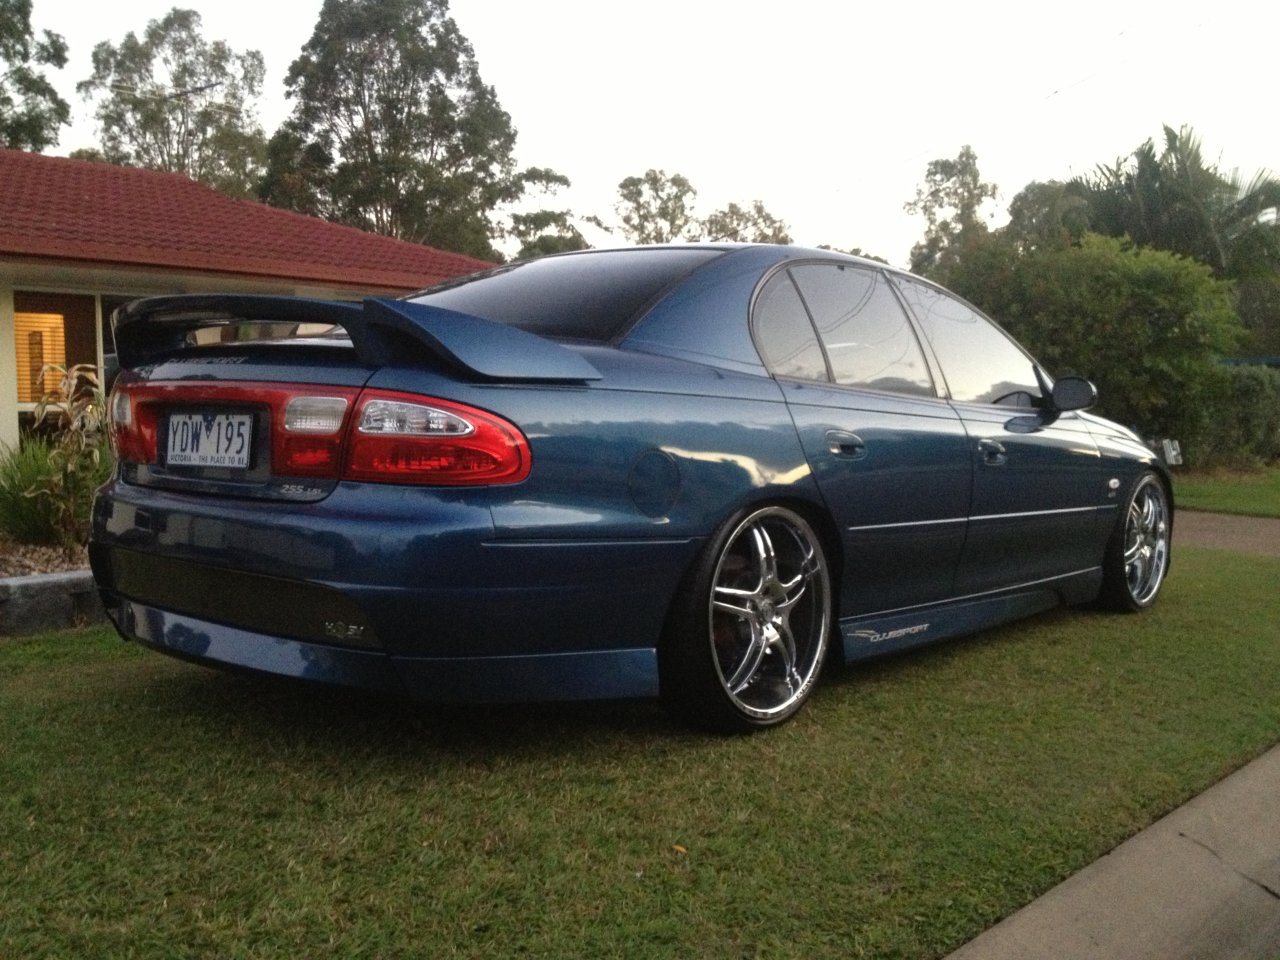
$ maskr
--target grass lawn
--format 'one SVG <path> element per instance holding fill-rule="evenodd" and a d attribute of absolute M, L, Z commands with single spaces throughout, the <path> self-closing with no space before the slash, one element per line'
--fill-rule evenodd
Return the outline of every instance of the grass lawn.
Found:
<path fill-rule="evenodd" d="M 0 957 L 308 958 L 495 957 L 928 958 L 945 954 L 1280 739 L 1278 562 L 1186 547 L 1178 552 L 1164 598 L 1141 617 L 1065 610 L 962 641 L 846 671 L 824 685 L 798 720 L 766 736 L 726 739 L 687 732 L 649 703 L 430 712 L 376 698 L 209 671 L 120 643 L 101 630 L 0 643 Z"/>
<path fill-rule="evenodd" d="M 1175 478 L 1175 500 L 1178 508 L 1210 511 L 1251 516 L 1280 517 L 1280 466 L 1274 466 L 1267 469 L 1248 473 L 1207 473 L 1177 474 Z"/>

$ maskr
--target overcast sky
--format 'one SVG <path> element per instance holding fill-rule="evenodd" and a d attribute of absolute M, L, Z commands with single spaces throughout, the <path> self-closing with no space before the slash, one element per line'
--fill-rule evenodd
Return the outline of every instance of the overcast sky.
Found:
<path fill-rule="evenodd" d="M 845 0 L 790 0 L 784 3 L 708 0 L 647 0 L 637 3 L 578 0 L 452 0 L 452 15 L 475 49 L 480 69 L 518 129 L 517 158 L 522 165 L 549 166 L 570 177 L 574 186 L 549 203 L 610 220 L 619 180 L 654 167 L 684 174 L 698 190 L 697 213 L 757 199 L 787 223 L 797 244 L 861 248 L 903 266 L 924 222 L 903 212 L 932 158 L 955 156 L 966 142 L 976 151 L 982 176 L 1000 187 L 993 223 L 1003 222 L 1009 201 L 1030 180 L 1064 179 L 1126 154 L 1147 137 L 1161 138 L 1161 124 L 1193 126 L 1209 159 L 1247 174 L 1280 167 L 1274 79 L 1280 6 L 1231 0 L 1202 4 L 1077 0 L 1056 4 L 978 0 L 870 4 Z M 259 115 L 268 135 L 288 115 L 283 76 L 314 28 L 321 0 L 191 0 L 203 18 L 204 36 L 264 53 L 268 73 Z M 67 68 L 50 76 L 73 107 L 74 127 L 64 128 L 57 154 L 97 143 L 89 107 L 75 95 L 74 84 L 88 75 L 93 44 L 139 31 L 174 5 L 170 0 L 141 0 L 109 5 L 96 0 L 34 0 L 33 25 L 63 33 L 71 49 Z"/>

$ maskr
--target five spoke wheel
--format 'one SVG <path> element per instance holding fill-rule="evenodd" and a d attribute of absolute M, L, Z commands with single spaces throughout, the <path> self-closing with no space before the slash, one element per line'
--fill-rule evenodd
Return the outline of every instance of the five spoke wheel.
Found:
<path fill-rule="evenodd" d="M 1125 577 L 1129 594 L 1135 604 L 1146 607 L 1153 600 L 1162 583 L 1167 565 L 1169 550 L 1169 521 L 1168 510 L 1162 486 L 1156 481 L 1139 484 L 1130 503 L 1125 528 L 1124 551 Z"/>
<path fill-rule="evenodd" d="M 830 581 L 820 541 L 805 519 L 784 507 L 772 506 L 755 510 L 723 526 L 696 569 L 689 600 L 702 607 L 696 610 L 688 631 L 681 631 L 667 657 L 670 667 L 664 680 L 685 713 L 717 729 L 744 730 L 779 724 L 797 711 L 811 692 L 821 668 L 830 633 Z"/>
<path fill-rule="evenodd" d="M 1141 475 L 1134 484 L 1125 511 L 1118 519 L 1104 563 L 1104 579 L 1101 601 L 1106 606 L 1121 610 L 1141 610 L 1151 605 L 1157 597 L 1168 569 L 1171 550 L 1171 515 L 1167 493 L 1161 480 L 1153 473 L 1148 472 Z"/>

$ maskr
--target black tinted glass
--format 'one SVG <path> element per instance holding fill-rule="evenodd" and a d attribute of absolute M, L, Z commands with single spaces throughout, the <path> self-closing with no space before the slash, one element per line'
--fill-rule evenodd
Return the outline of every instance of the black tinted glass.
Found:
<path fill-rule="evenodd" d="M 720 255 L 722 251 L 695 249 L 641 249 L 592 252 L 533 260 L 508 266 L 438 286 L 410 298 L 416 301 L 515 326 L 540 335 L 606 342 L 625 330 L 637 316 L 658 294 L 699 266 Z"/>
<path fill-rule="evenodd" d="M 960 401 L 1026 407 L 1041 396 L 1032 361 L 1006 334 L 985 317 L 964 303 L 930 286 L 900 278 L 899 288 L 918 319 L 935 353 L 953 399 Z"/>
<path fill-rule="evenodd" d="M 936 396 L 924 357 L 904 311 L 890 288 L 886 277 L 879 271 L 834 264 L 808 264 L 792 268 L 792 275 L 811 313 L 827 352 L 835 383 L 924 396 Z"/>
<path fill-rule="evenodd" d="M 828 379 L 827 367 L 812 324 L 789 276 L 785 271 L 777 274 L 765 285 L 756 302 L 754 313 L 755 339 L 765 365 L 773 375 L 824 381 Z"/>

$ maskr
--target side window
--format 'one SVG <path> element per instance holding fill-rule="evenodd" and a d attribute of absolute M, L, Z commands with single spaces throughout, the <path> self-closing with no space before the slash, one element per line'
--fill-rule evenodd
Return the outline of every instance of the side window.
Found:
<path fill-rule="evenodd" d="M 841 384 L 930 397 L 937 396 L 921 349 L 902 307 L 889 286 L 886 276 L 877 270 L 834 264 L 809 264 L 792 267 L 793 278 L 808 307 L 828 355 L 834 381 Z"/>
<path fill-rule="evenodd" d="M 825 381 L 829 379 L 826 362 L 804 305 L 786 271 L 781 271 L 765 284 L 756 302 L 753 319 L 756 344 L 766 366 L 773 375 Z"/>
<path fill-rule="evenodd" d="M 1042 396 L 1032 361 L 1020 347 L 987 318 L 962 302 L 930 286 L 899 277 L 898 286 L 915 315 L 934 350 L 953 399 L 957 401 L 1029 407 Z"/>

